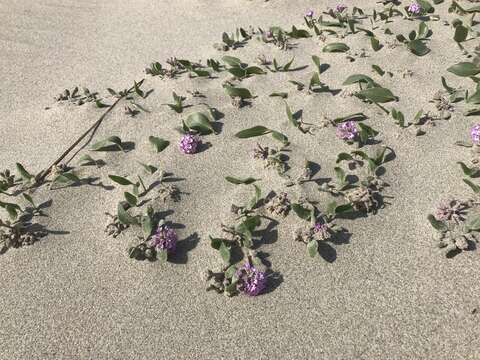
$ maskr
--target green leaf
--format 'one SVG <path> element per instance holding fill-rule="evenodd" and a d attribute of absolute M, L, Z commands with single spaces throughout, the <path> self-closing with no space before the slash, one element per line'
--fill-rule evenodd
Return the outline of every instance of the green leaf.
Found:
<path fill-rule="evenodd" d="M 23 166 L 22 164 L 18 163 L 16 163 L 16 167 L 17 171 L 22 179 L 26 181 L 30 181 L 34 176 L 29 173 Z"/>
<path fill-rule="evenodd" d="M 460 24 L 455 27 L 454 40 L 459 43 L 464 41 L 467 39 L 468 33 L 468 28 Z"/>
<path fill-rule="evenodd" d="M 254 196 L 250 201 L 249 208 L 252 209 L 253 209 L 260 199 L 261 197 L 261 190 L 257 185 L 253 184 L 255 190 L 255 194 Z"/>
<path fill-rule="evenodd" d="M 374 64 L 374 65 L 371 66 L 373 71 L 374 71 L 380 75 L 381 76 L 382 76 L 386 73 L 385 72 L 380 66 Z"/>
<path fill-rule="evenodd" d="M 308 209 L 299 204 L 292 204 L 291 207 L 295 214 L 302 219 L 309 221 L 311 219 L 312 215 L 312 209 Z"/>
<path fill-rule="evenodd" d="M 422 10 L 428 13 L 430 13 L 434 12 L 434 9 L 432 5 L 426 0 L 416 0 L 419 5 L 420 5 Z"/>
<path fill-rule="evenodd" d="M 230 262 L 231 255 L 230 248 L 226 246 L 224 242 L 222 242 L 219 249 L 220 255 L 223 261 L 227 264 L 231 263 Z"/>
<path fill-rule="evenodd" d="M 32 197 L 28 194 L 26 193 L 22 193 L 22 194 L 26 201 L 28 201 L 32 206 L 32 207 L 36 209 L 36 207 Z"/>
<path fill-rule="evenodd" d="M 354 211 L 353 205 L 351 204 L 341 204 L 343 205 L 336 206 L 335 209 L 335 214 L 339 214 L 349 212 Z"/>
<path fill-rule="evenodd" d="M 287 72 L 287 70 L 288 72 L 295 59 L 295 55 L 289 62 L 282 67 L 283 71 Z"/>
<path fill-rule="evenodd" d="M 363 32 L 369 37 L 373 37 L 375 34 L 371 31 L 363 28 L 357 27 L 358 30 Z"/>
<path fill-rule="evenodd" d="M 6 205 L 8 206 L 5 206 L 5 210 L 6 210 L 9 216 L 12 220 L 15 220 L 17 217 L 18 216 L 17 209 L 16 207 L 10 205 Z"/>
<path fill-rule="evenodd" d="M 227 279 L 231 279 L 235 274 L 237 270 L 236 266 L 235 265 L 231 265 L 230 268 L 229 266 L 225 272 L 225 276 Z"/>
<path fill-rule="evenodd" d="M 251 177 L 245 178 L 244 179 L 227 176 L 225 179 L 226 180 L 231 183 L 234 184 L 239 185 L 237 184 L 242 184 L 249 185 L 261 179 L 256 179 Z"/>
<path fill-rule="evenodd" d="M 357 113 L 353 114 L 350 114 L 346 116 L 340 117 L 333 119 L 333 122 L 336 124 L 344 122 L 348 120 L 352 120 L 359 121 L 365 120 L 368 118 L 362 113 Z"/>
<path fill-rule="evenodd" d="M 316 66 L 318 71 L 318 73 L 319 73 L 323 72 L 321 70 L 321 65 L 320 58 L 318 56 L 314 55 L 312 56 L 312 60 Z"/>
<path fill-rule="evenodd" d="M 472 63 L 466 62 L 460 62 L 448 68 L 447 71 L 448 71 L 458 76 L 463 77 L 469 77 L 474 76 L 480 73 L 480 67 L 479 67 Z"/>
<path fill-rule="evenodd" d="M 474 108 L 467 110 L 464 114 L 465 116 L 480 115 L 480 108 Z"/>
<path fill-rule="evenodd" d="M 79 158 L 79 162 L 80 166 L 95 165 L 97 165 L 97 161 L 90 156 L 91 155 L 85 154 Z"/>
<path fill-rule="evenodd" d="M 350 75 L 343 83 L 343 85 L 349 85 L 362 82 L 365 83 L 373 85 L 376 85 L 375 81 L 370 77 L 366 75 L 360 74 L 353 74 L 355 75 Z"/>
<path fill-rule="evenodd" d="M 157 252 L 157 259 L 160 259 L 158 260 L 164 263 L 167 262 L 168 258 L 168 252 L 165 250 L 160 250 L 158 251 Z"/>
<path fill-rule="evenodd" d="M 134 90 L 137 95 L 143 98 L 145 97 L 143 92 L 140 88 L 139 84 L 135 81 L 134 82 Z"/>
<path fill-rule="evenodd" d="M 150 236 L 152 234 L 154 225 L 153 224 L 153 219 L 150 213 L 145 214 L 147 215 L 142 216 L 141 224 L 143 233 L 145 239 L 148 239 Z"/>
<path fill-rule="evenodd" d="M 217 250 L 219 250 L 221 243 L 222 245 L 223 239 L 217 238 L 213 238 L 213 237 L 209 235 L 210 243 L 211 247 Z"/>
<path fill-rule="evenodd" d="M 309 87 L 310 90 L 313 90 L 316 86 L 320 86 L 322 85 L 320 80 L 319 73 L 317 72 L 315 72 L 312 76 L 310 80 Z"/>
<path fill-rule="evenodd" d="M 91 150 L 94 151 L 103 151 L 107 150 L 112 147 L 117 147 L 121 150 L 123 151 L 122 142 L 120 138 L 116 136 L 111 136 L 92 145 Z"/>
<path fill-rule="evenodd" d="M 372 48 L 375 52 L 379 51 L 382 47 L 379 40 L 375 37 L 374 36 L 370 37 L 370 39 Z"/>
<path fill-rule="evenodd" d="M 387 148 L 387 146 L 383 146 L 381 149 L 377 149 L 375 156 L 373 160 L 377 166 L 380 166 L 385 161 L 385 157 Z"/>
<path fill-rule="evenodd" d="M 480 104 L 480 89 L 476 91 L 476 92 L 466 99 L 467 104 L 468 103 L 475 104 Z"/>
<path fill-rule="evenodd" d="M 307 249 L 309 256 L 313 258 L 314 257 L 318 254 L 318 244 L 317 240 L 311 240 L 307 245 Z"/>
<path fill-rule="evenodd" d="M 154 174 L 158 169 L 158 168 L 152 165 L 145 164 L 137 161 L 145 170 L 147 172 L 150 174 Z"/>
<path fill-rule="evenodd" d="M 337 206 L 336 200 L 331 202 L 327 204 L 326 212 L 325 212 L 329 217 L 333 217 L 335 214 L 335 210 Z"/>
<path fill-rule="evenodd" d="M 391 114 L 392 116 L 398 123 L 401 127 L 406 127 L 404 114 L 400 111 L 399 111 L 394 108 L 391 109 Z"/>
<path fill-rule="evenodd" d="M 206 70 L 197 69 L 193 69 L 192 72 L 196 74 L 199 77 L 208 77 L 210 76 L 210 72 Z"/>
<path fill-rule="evenodd" d="M 227 69 L 227 71 L 237 78 L 240 79 L 241 79 L 247 76 L 247 74 L 246 69 L 239 67 L 234 67 Z"/>
<path fill-rule="evenodd" d="M 466 183 L 474 192 L 475 193 L 480 193 L 480 186 L 479 186 L 475 184 L 469 180 L 467 179 L 463 179 L 464 183 Z"/>
<path fill-rule="evenodd" d="M 267 73 L 264 70 L 259 67 L 255 66 L 250 66 L 246 68 L 245 71 L 247 75 L 253 75 L 251 74 L 261 75 Z"/>
<path fill-rule="evenodd" d="M 431 50 L 427 47 L 423 41 L 419 39 L 415 39 L 415 40 L 410 41 L 407 46 L 412 53 L 418 56 L 423 56 L 429 53 Z"/>
<path fill-rule="evenodd" d="M 341 168 L 339 167 L 335 167 L 334 169 L 337 179 L 341 185 L 345 184 L 346 180 L 346 175 L 345 171 Z"/>
<path fill-rule="evenodd" d="M 272 137 L 276 140 L 282 142 L 282 144 L 286 146 L 289 145 L 289 141 L 287 136 L 282 133 L 279 132 L 274 130 L 271 130 Z"/>
<path fill-rule="evenodd" d="M 292 123 L 293 126 L 297 128 L 299 127 L 299 125 L 297 121 L 294 117 L 288 104 L 286 103 L 285 102 L 286 107 L 286 111 L 287 117 L 290 123 Z"/>
<path fill-rule="evenodd" d="M 288 93 L 284 92 L 275 92 L 268 95 L 271 97 L 279 97 L 284 98 L 284 99 L 288 97 Z"/>
<path fill-rule="evenodd" d="M 241 64 L 241 60 L 238 58 L 230 56 L 223 56 L 222 58 L 223 62 L 230 66 L 235 67 L 240 65 Z"/>
<path fill-rule="evenodd" d="M 81 181 L 79 177 L 72 173 L 64 173 L 59 175 L 52 180 L 52 183 L 78 183 Z"/>
<path fill-rule="evenodd" d="M 224 87 L 227 94 L 231 97 L 239 97 L 242 99 L 249 99 L 253 97 L 249 90 L 245 88 L 240 88 L 227 85 L 224 86 Z"/>
<path fill-rule="evenodd" d="M 170 142 L 161 138 L 153 136 L 149 136 L 149 141 L 153 146 L 157 153 L 161 152 L 169 146 Z"/>
<path fill-rule="evenodd" d="M 322 51 L 325 52 L 345 52 L 349 50 L 350 48 L 344 43 L 331 43 L 323 47 Z"/>
<path fill-rule="evenodd" d="M 378 131 L 377 131 L 370 127 L 362 123 L 357 124 L 360 128 L 360 138 L 363 144 L 364 143 L 365 144 L 369 138 L 372 138 L 378 135 Z"/>
<path fill-rule="evenodd" d="M 236 227 L 237 231 L 243 234 L 246 231 L 250 232 L 250 233 L 254 231 L 256 227 L 260 226 L 261 223 L 260 216 L 256 215 L 254 216 L 250 216 L 245 219 L 241 224 Z"/>
<path fill-rule="evenodd" d="M 342 152 L 337 155 L 337 159 L 336 162 L 337 164 L 341 162 L 342 161 L 349 161 L 354 160 L 353 158 L 350 154 Z"/>
<path fill-rule="evenodd" d="M 465 164 L 462 162 L 457 162 L 461 167 L 464 174 L 468 176 L 469 177 L 475 177 L 479 175 L 479 169 L 474 168 L 470 168 Z"/>
<path fill-rule="evenodd" d="M 447 229 L 447 228 L 446 224 L 441 221 L 439 221 L 431 214 L 429 214 L 427 218 L 433 228 L 439 231 L 446 231 Z"/>
<path fill-rule="evenodd" d="M 125 209 L 122 203 L 119 203 L 117 209 L 117 215 L 120 222 L 126 225 L 138 225 L 139 223 L 137 218 L 130 215 Z"/>
<path fill-rule="evenodd" d="M 138 201 L 137 197 L 134 195 L 128 192 L 124 192 L 124 196 L 127 202 L 133 207 L 135 207 L 137 205 Z"/>
<path fill-rule="evenodd" d="M 429 29 L 427 25 L 423 20 L 419 25 L 418 36 L 419 39 L 424 39 L 428 37 L 429 33 Z"/>
<path fill-rule="evenodd" d="M 271 130 L 263 126 L 254 126 L 254 127 L 243 130 L 234 135 L 236 136 L 235 137 L 243 139 L 243 138 L 247 138 L 261 136 L 267 134 L 271 132 Z"/>
<path fill-rule="evenodd" d="M 479 231 L 480 229 L 480 217 L 477 217 L 468 221 L 466 226 L 469 231 Z"/>
<path fill-rule="evenodd" d="M 102 103 L 102 101 L 98 99 L 96 100 L 95 101 L 95 105 L 99 108 L 105 108 L 110 106 L 110 105 Z"/>
<path fill-rule="evenodd" d="M 215 132 L 215 131 L 207 115 L 200 112 L 196 112 L 189 115 L 184 123 L 187 128 L 194 130 L 202 135 L 207 135 Z"/>
<path fill-rule="evenodd" d="M 0 201 L 0 207 L 4 208 L 7 212 L 9 216 L 12 220 L 15 220 L 17 218 L 18 214 L 18 212 L 21 212 L 21 209 L 19 205 L 12 203 L 4 202 Z"/>
<path fill-rule="evenodd" d="M 379 87 L 373 87 L 356 92 L 354 95 L 362 99 L 365 99 L 375 103 L 385 103 L 396 100 L 396 98 L 390 90 L 385 88 Z"/>
<path fill-rule="evenodd" d="M 456 91 L 455 90 L 455 89 L 449 86 L 448 85 L 446 82 L 445 78 L 442 75 L 441 79 L 442 85 L 446 91 L 450 94 L 451 94 Z"/>
<path fill-rule="evenodd" d="M 134 185 L 131 181 L 124 177 L 113 175 L 108 175 L 109 178 L 113 181 L 121 185 L 125 186 L 130 185 Z"/>

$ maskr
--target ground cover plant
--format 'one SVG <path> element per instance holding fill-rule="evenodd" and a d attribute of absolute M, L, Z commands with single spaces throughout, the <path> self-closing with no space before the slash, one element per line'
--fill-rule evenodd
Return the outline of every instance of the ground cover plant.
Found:
<path fill-rule="evenodd" d="M 261 256 L 267 229 L 287 227 L 290 220 L 297 224 L 290 236 L 292 247 L 303 247 L 306 257 L 319 258 L 326 243 L 335 245 L 356 234 L 350 233 L 348 224 L 358 218 L 369 218 L 396 202 L 387 195 L 396 152 L 384 139 L 380 130 L 372 124 L 371 114 L 398 125 L 397 132 L 428 137 L 428 128 L 448 119 L 459 110 L 466 119 L 480 115 L 480 48 L 471 46 L 479 37 L 475 17 L 480 10 L 479 6 L 465 7 L 454 1 L 449 5 L 440 0 L 432 1 L 421 0 L 413 2 L 383 1 L 372 10 L 339 4 L 332 9 L 313 9 L 299 15 L 299 22 L 286 28 L 276 26 L 240 28 L 220 34 L 221 42 L 214 44 L 218 57 L 196 61 L 171 57 L 163 64 L 155 60 L 145 70 L 145 79 L 132 81 L 124 90 L 106 89 L 105 93 L 76 88 L 65 90 L 55 97 L 58 106 L 93 106 L 103 111 L 98 119 L 47 168 L 35 174 L 17 162 L 15 170 L 7 169 L 0 173 L 0 240 L 3 254 L 9 249 L 31 244 L 48 235 L 49 231 L 34 221 L 48 208 L 48 203 L 37 204 L 34 195 L 37 188 L 47 185 L 53 192 L 64 187 L 108 184 L 122 193 L 114 209 L 105 209 L 106 234 L 121 242 L 127 237 L 135 239 L 135 245 L 126 247 L 125 255 L 137 260 L 171 262 L 181 241 L 176 230 L 179 226 L 170 217 L 175 202 L 183 201 L 185 197 L 202 195 L 184 193 L 168 170 L 142 160 L 142 154 L 132 142 L 113 133 L 100 137 L 95 132 L 117 106 L 123 106 L 124 117 L 132 122 L 153 111 L 149 105 L 149 96 L 155 91 L 154 80 L 160 79 L 170 87 L 177 81 L 190 81 L 200 88 L 186 93 L 169 88 L 169 97 L 162 100 L 162 105 L 177 121 L 163 125 L 177 130 L 177 138 L 153 132 L 145 141 L 158 159 L 166 149 L 174 146 L 180 157 L 193 157 L 206 150 L 215 151 L 214 138 L 227 138 L 232 141 L 255 142 L 248 157 L 240 160 L 253 166 L 260 163 L 260 170 L 250 173 L 223 174 L 231 192 L 247 190 L 251 198 L 244 203 L 232 203 L 227 211 L 230 221 L 213 226 L 209 239 L 212 269 L 205 271 L 206 289 L 230 296 L 241 294 L 256 296 L 266 292 L 281 271 Z M 462 61 L 446 65 L 444 73 L 438 75 L 438 90 L 422 109 L 415 109 L 415 116 L 408 118 L 409 108 L 401 96 L 388 85 L 397 78 L 411 76 L 411 71 L 396 73 L 386 64 L 370 64 L 371 74 L 356 68 L 357 61 L 389 48 L 400 47 L 409 56 L 419 57 L 434 56 L 429 44 L 435 35 L 428 24 L 443 20 L 451 33 L 451 42 Z M 480 174 L 480 125 L 473 125 L 469 142 L 459 140 L 458 144 L 472 149 L 471 158 L 457 164 L 464 175 L 463 181 L 473 192 L 472 199 L 451 198 L 440 203 L 433 213 L 425 217 L 436 232 L 435 239 L 449 257 L 474 248 L 480 228 L 479 202 L 480 184 L 474 182 Z M 267 125 L 258 118 L 258 123 L 227 135 L 225 129 L 230 125 L 207 95 L 212 88 L 219 90 L 223 107 L 232 109 L 240 120 L 250 108 L 267 104 L 278 112 L 278 126 Z M 344 150 L 332 156 L 336 159 L 333 166 L 320 154 L 300 165 L 291 160 L 301 139 L 318 139 L 325 134 Z M 359 111 L 332 115 L 313 116 L 308 111 L 309 101 L 299 104 L 290 99 L 293 93 L 314 101 L 336 102 L 339 97 L 352 102 Z M 337 75 L 343 80 L 341 89 L 335 89 L 324 77 L 330 66 L 322 55 L 345 57 L 352 65 Z M 137 153 L 136 171 L 120 175 L 102 156 L 113 151 L 120 157 L 131 152 Z M 308 62 L 289 54 L 299 42 L 317 42 L 316 52 L 308 55 Z M 286 75 L 282 89 L 251 88 L 252 77 L 261 81 Z M 242 58 L 241 49 L 249 46 L 259 46 L 263 52 L 255 59 Z M 82 176 L 84 167 L 90 167 L 92 174 L 101 167 L 108 169 L 107 177 Z M 450 19 L 440 19 L 435 13 L 435 6 L 449 6 Z M 348 39 L 368 39 L 369 49 L 354 48 Z M 82 145 L 88 143 L 88 148 L 82 147 L 75 166 L 64 160 Z M 314 195 L 299 195 L 304 187 L 313 184 L 317 187 Z M 400 22 L 405 33 L 395 33 L 392 29 Z"/>

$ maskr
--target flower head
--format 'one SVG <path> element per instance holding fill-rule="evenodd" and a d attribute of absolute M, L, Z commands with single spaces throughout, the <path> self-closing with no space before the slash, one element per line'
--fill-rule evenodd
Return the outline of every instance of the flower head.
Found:
<path fill-rule="evenodd" d="M 239 279 L 239 289 L 249 296 L 257 296 L 265 290 L 267 281 L 267 276 L 265 272 L 260 271 L 257 269 L 247 261 L 242 267 L 238 269 L 236 274 Z"/>
<path fill-rule="evenodd" d="M 416 15 L 420 14 L 421 10 L 422 10 L 421 6 L 417 3 L 413 2 L 415 3 L 411 3 L 408 8 L 408 12 L 409 12 Z"/>
<path fill-rule="evenodd" d="M 309 18 L 313 17 L 314 13 L 314 11 L 312 10 L 308 10 L 310 11 L 307 11 L 305 15 L 307 17 L 311 17 Z"/>
<path fill-rule="evenodd" d="M 438 221 L 451 221 L 459 223 L 465 220 L 466 211 L 467 207 L 465 203 L 459 200 L 455 199 L 451 199 L 440 202 L 437 208 L 434 215 Z"/>
<path fill-rule="evenodd" d="M 471 139 L 474 144 L 479 145 L 480 143 L 480 124 L 477 124 L 473 126 L 470 131 Z"/>
<path fill-rule="evenodd" d="M 338 138 L 349 141 L 354 140 L 358 133 L 358 130 L 354 121 L 349 121 L 342 123 L 337 127 L 337 131 L 336 133 Z"/>
<path fill-rule="evenodd" d="M 318 222 L 314 225 L 313 229 L 315 233 L 322 232 L 328 230 L 328 226 L 329 225 Z"/>
<path fill-rule="evenodd" d="M 335 7 L 335 12 L 340 13 L 341 13 L 348 8 L 346 7 L 348 6 L 341 4 L 337 4 Z"/>
<path fill-rule="evenodd" d="M 314 226 L 313 227 L 313 232 L 315 237 L 320 240 L 326 240 L 330 238 L 330 228 L 328 224 L 319 222 L 316 222 Z"/>
<path fill-rule="evenodd" d="M 199 136 L 191 133 L 187 133 L 181 138 L 179 146 L 181 151 L 186 154 L 193 154 L 197 152 L 198 148 L 201 143 L 201 140 Z"/>
<path fill-rule="evenodd" d="M 177 235 L 174 229 L 171 228 L 166 225 L 160 225 L 157 229 L 154 235 L 152 236 L 150 245 L 154 247 L 158 251 L 166 251 L 170 253 L 174 253 L 176 249 L 176 246 L 178 239 Z"/>

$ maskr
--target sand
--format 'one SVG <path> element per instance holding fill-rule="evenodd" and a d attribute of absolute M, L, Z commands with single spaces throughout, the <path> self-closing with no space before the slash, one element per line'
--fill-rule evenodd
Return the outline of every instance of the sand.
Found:
<path fill-rule="evenodd" d="M 53 232 L 32 246 L 11 250 L 0 256 L 0 359 L 273 359 L 480 359 L 479 293 L 479 251 L 466 251 L 449 260 L 435 247 L 434 232 L 426 218 L 440 200 L 452 196 L 471 197 L 471 190 L 461 182 L 462 174 L 456 162 L 469 158 L 469 150 L 453 146 L 455 140 L 467 140 L 469 128 L 480 118 L 463 116 L 461 104 L 450 120 L 439 122 L 420 138 L 398 127 L 389 116 L 353 97 L 326 94 L 308 95 L 296 91 L 286 80 L 307 81 L 313 69 L 310 57 L 314 53 L 331 66 L 321 77 L 332 89 L 342 89 L 342 82 L 353 72 L 371 75 L 401 99 L 396 106 L 410 119 L 441 89 L 440 76 L 444 75 L 452 86 L 472 85 L 446 72 L 446 67 L 466 59 L 451 40 L 454 31 L 440 22 L 428 22 L 433 32 L 430 55 L 418 58 L 402 47 L 372 52 L 367 38 L 360 34 L 342 39 L 355 50 L 366 49 L 368 56 L 349 63 L 344 54 L 321 54 L 322 42 L 315 38 L 299 41 L 295 49 L 285 52 L 252 40 L 248 46 L 228 53 L 252 64 L 260 53 L 284 63 L 295 54 L 296 64 L 311 66 L 303 71 L 255 76 L 241 82 L 257 96 L 250 107 L 235 110 L 220 87 L 224 72 L 217 80 L 194 79 L 164 80 L 148 77 L 143 88 L 155 90 L 143 103 L 151 112 L 132 119 L 124 115 L 121 106 L 114 109 L 94 136 L 97 140 L 113 134 L 135 143 L 135 151 L 91 154 L 108 164 L 100 169 L 82 166 L 80 175 L 98 177 L 104 186 L 83 185 L 53 190 L 43 187 L 35 191 L 36 202 L 52 201 L 39 222 Z M 335 2 L 234 0 L 213 3 L 193 0 L 163 3 L 156 1 L 58 1 L 0 2 L 0 38 L 1 118 L 0 168 L 13 168 L 18 160 L 34 173 L 43 170 L 105 111 L 88 104 L 77 106 L 56 103 L 52 98 L 64 89 L 80 85 L 101 92 L 110 104 L 104 88 L 122 89 L 145 77 L 144 69 L 151 61 L 164 61 L 172 56 L 197 60 L 225 55 L 212 47 L 224 31 L 232 31 L 238 26 L 302 25 L 302 14 L 310 8 L 319 11 Z M 262 247 L 278 276 L 266 294 L 253 298 L 242 296 L 229 298 L 206 291 L 200 273 L 221 263 L 218 254 L 209 246 L 208 235 L 220 236 L 220 222 L 227 220 L 231 201 L 241 196 L 239 188 L 223 180 L 226 175 L 260 177 L 263 191 L 280 190 L 282 182 L 274 171 L 262 169 L 251 160 L 251 149 L 257 141 L 273 146 L 271 138 L 240 140 L 233 136 L 237 131 L 260 124 L 287 133 L 292 144 L 292 167 L 297 168 L 306 158 L 322 165 L 318 177 L 331 178 L 337 153 L 352 149 L 335 137 L 335 128 L 324 128 L 313 136 L 301 134 L 287 123 L 282 100 L 266 96 L 272 91 L 288 91 L 290 107 L 302 110 L 306 122 L 318 123 L 322 115 L 336 117 L 362 111 L 370 118 L 365 122 L 380 131 L 379 139 L 395 151 L 395 159 L 384 166 L 390 204 L 373 216 L 340 222 L 353 234 L 344 244 L 332 244 L 323 257 L 309 258 L 303 246 L 293 241 L 292 232 L 299 220 L 291 215 L 270 233 Z M 136 242 L 135 233 L 129 230 L 115 239 L 105 235 L 106 212 L 114 212 L 122 195 L 119 186 L 112 189 L 107 174 L 130 175 L 141 171 L 136 161 L 156 164 L 181 180 L 176 183 L 186 194 L 179 203 L 155 204 L 179 225 L 180 253 L 169 263 L 137 261 L 128 258 L 126 248 Z M 183 95 L 196 88 L 205 93 L 208 103 L 223 112 L 221 135 L 206 136 L 211 147 L 191 157 L 180 154 L 176 145 L 179 136 L 175 129 L 188 112 L 204 109 L 198 104 L 179 116 L 161 104 L 171 101 L 171 90 Z M 153 153 L 147 139 L 150 134 L 173 141 L 161 154 Z M 394 33 L 415 30 L 419 23 L 399 20 L 390 25 Z M 318 194 L 314 182 L 293 191 L 293 195 Z M 392 78 L 371 73 L 373 63 L 395 74 Z M 442 19 L 452 20 L 447 2 L 436 7 Z M 371 7 L 367 1 L 355 1 L 346 5 Z M 402 71 L 413 70 L 413 77 L 402 78 Z M 203 101 L 188 97 L 188 105 Z"/>

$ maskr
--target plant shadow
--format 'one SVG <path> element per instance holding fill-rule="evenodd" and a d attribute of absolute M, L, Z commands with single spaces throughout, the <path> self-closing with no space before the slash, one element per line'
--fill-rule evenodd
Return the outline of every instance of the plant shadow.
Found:
<path fill-rule="evenodd" d="M 188 260 L 188 253 L 196 247 L 199 243 L 200 239 L 197 233 L 193 233 L 186 238 L 177 242 L 177 245 L 175 253 L 169 256 L 169 262 L 177 264 L 186 264 Z"/>

